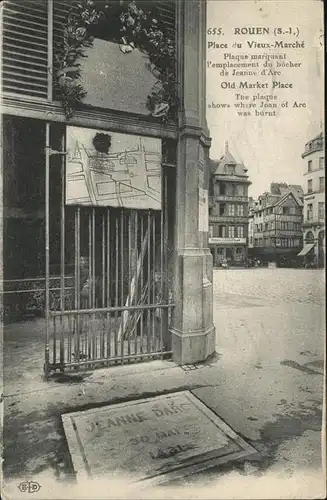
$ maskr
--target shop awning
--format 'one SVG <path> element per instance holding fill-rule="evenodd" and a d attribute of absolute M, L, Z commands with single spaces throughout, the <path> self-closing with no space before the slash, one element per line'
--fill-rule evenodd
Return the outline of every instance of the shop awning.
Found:
<path fill-rule="evenodd" d="M 300 256 L 304 256 L 307 255 L 314 246 L 314 242 L 313 244 L 308 244 L 304 245 L 303 249 L 296 255 Z"/>

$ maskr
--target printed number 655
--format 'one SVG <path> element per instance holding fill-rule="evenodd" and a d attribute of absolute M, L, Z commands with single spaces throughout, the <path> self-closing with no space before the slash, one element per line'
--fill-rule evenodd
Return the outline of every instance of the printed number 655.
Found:
<path fill-rule="evenodd" d="M 222 28 L 208 28 L 207 31 L 207 35 L 221 35 L 222 33 Z"/>

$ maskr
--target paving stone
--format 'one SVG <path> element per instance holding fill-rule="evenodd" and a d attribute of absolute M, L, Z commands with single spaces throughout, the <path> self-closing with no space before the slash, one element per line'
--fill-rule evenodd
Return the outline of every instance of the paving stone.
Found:
<path fill-rule="evenodd" d="M 127 475 L 133 480 L 152 479 L 156 482 L 164 482 L 235 459 L 257 453 L 255 449 L 248 444 L 197 398 L 187 390 L 175 393 L 72 413 L 61 415 L 71 456 L 78 479 L 88 477 L 100 477 L 104 475 Z"/>

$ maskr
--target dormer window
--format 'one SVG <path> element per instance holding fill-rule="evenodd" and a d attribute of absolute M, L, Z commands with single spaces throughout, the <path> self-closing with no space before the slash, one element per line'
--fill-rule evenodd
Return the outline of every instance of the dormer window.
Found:
<path fill-rule="evenodd" d="M 226 173 L 229 174 L 235 174 L 235 165 L 231 164 L 227 164 L 225 168 L 226 169 Z"/>

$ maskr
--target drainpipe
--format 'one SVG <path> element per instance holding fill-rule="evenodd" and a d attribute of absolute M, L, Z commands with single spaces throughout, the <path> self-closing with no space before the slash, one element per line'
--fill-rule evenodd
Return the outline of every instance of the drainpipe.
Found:
<path fill-rule="evenodd" d="M 318 236 L 315 240 L 316 252 L 316 269 L 320 268 L 319 267 L 319 239 Z M 319 228 L 318 229 L 319 231 Z"/>

